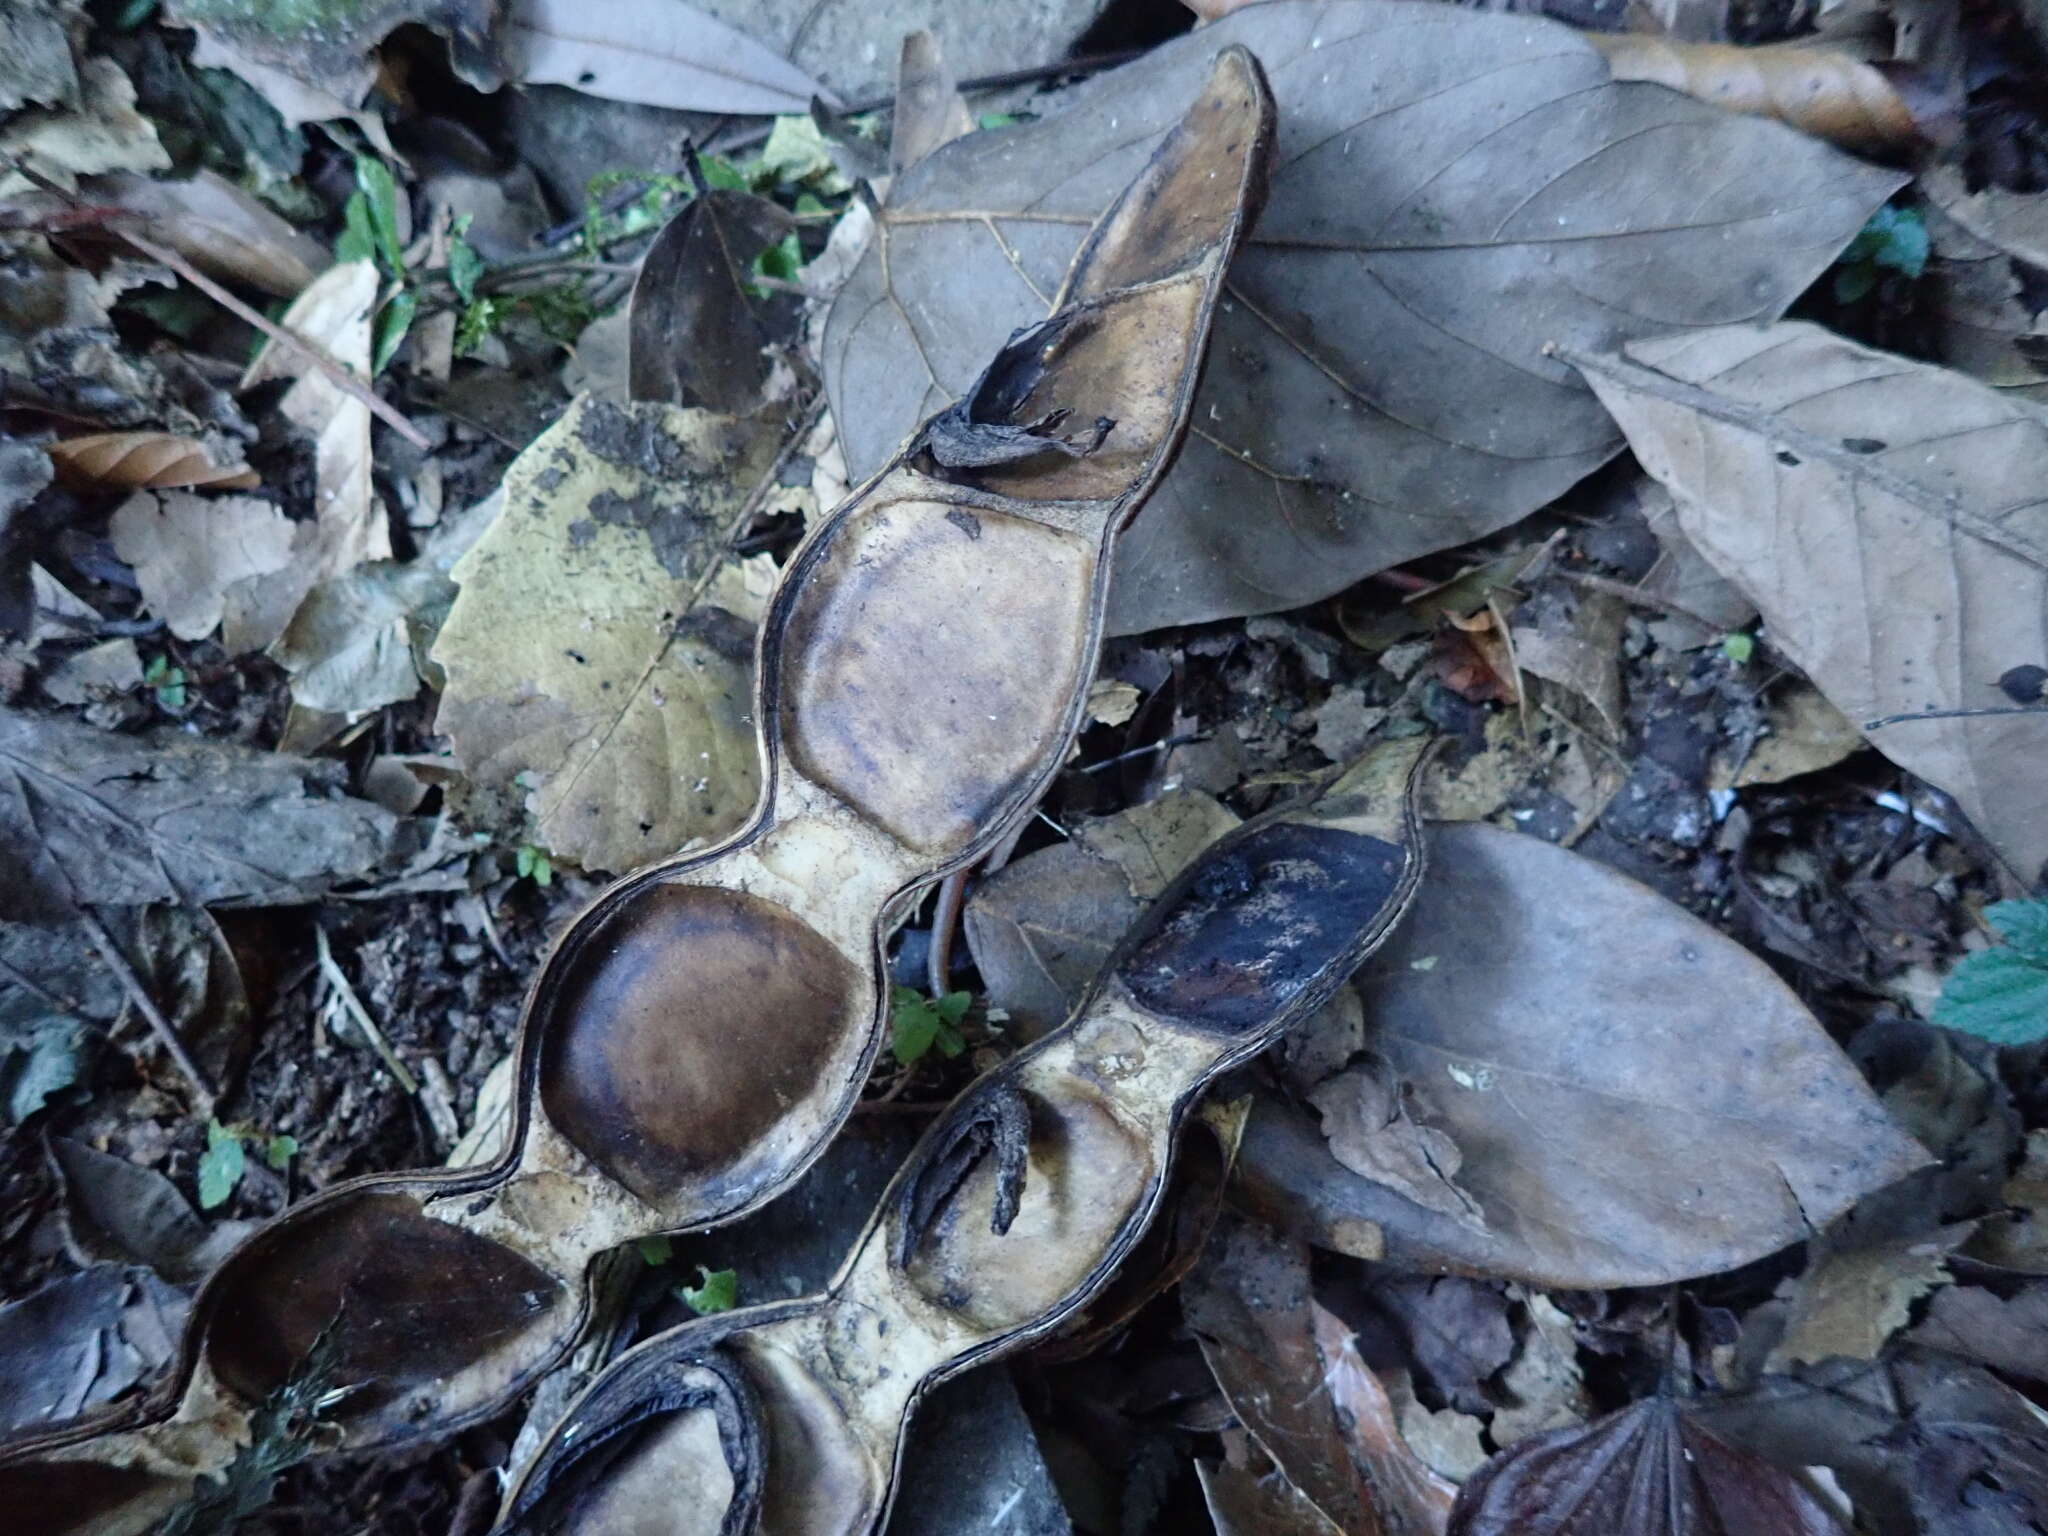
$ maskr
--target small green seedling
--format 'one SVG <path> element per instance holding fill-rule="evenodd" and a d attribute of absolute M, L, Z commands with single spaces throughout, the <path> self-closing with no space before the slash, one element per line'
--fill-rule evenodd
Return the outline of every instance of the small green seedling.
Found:
<path fill-rule="evenodd" d="M 242 1180 L 247 1168 L 247 1148 L 250 1143 L 259 1143 L 264 1162 L 274 1170 L 283 1171 L 300 1149 L 295 1138 L 287 1134 L 264 1135 L 244 1126 L 230 1126 L 211 1119 L 208 1126 L 208 1144 L 198 1166 L 198 1196 L 201 1209 L 210 1211 L 224 1204 Z"/>
<path fill-rule="evenodd" d="M 636 1248 L 644 1264 L 651 1268 L 659 1268 L 669 1263 L 673 1255 L 672 1242 L 667 1236 L 655 1235 L 637 1240 Z"/>
<path fill-rule="evenodd" d="M 156 655 L 150 662 L 143 675 L 143 683 L 152 689 L 158 706 L 169 713 L 183 712 L 188 702 L 187 677 L 182 668 L 174 666 L 166 655 Z"/>
<path fill-rule="evenodd" d="M 1722 653 L 1729 662 L 1738 667 L 1747 665 L 1754 655 L 1755 637 L 1747 632 L 1736 631 L 1725 634 L 1721 642 Z"/>
<path fill-rule="evenodd" d="M 1932 1014 L 1935 1023 L 2003 1045 L 2026 1044 L 2048 1038 L 2048 899 L 2023 899 L 1998 903 L 1985 908 L 1984 918 L 2005 942 L 1965 957 L 1948 976 Z"/>
<path fill-rule="evenodd" d="M 396 287 L 379 311 L 373 331 L 372 374 L 382 373 L 406 336 L 418 311 L 418 295 L 408 283 L 398 225 L 398 188 L 389 167 L 372 155 L 358 155 L 355 160 L 356 188 L 344 208 L 344 229 L 334 248 L 337 261 L 371 260 Z"/>
<path fill-rule="evenodd" d="M 538 887 L 547 888 L 552 884 L 552 867 L 550 858 L 545 851 L 531 844 L 523 844 L 518 848 L 515 858 L 516 873 L 521 878 L 530 878 Z"/>
<path fill-rule="evenodd" d="M 958 1057 L 965 1048 L 965 1040 L 958 1027 L 972 1001 L 969 991 L 955 991 L 933 1000 L 909 987 L 897 986 L 892 989 L 892 1049 L 900 1065 L 911 1066 L 935 1048 L 946 1058 Z"/>
<path fill-rule="evenodd" d="M 700 1316 L 733 1310 L 738 1301 L 737 1275 L 733 1269 L 726 1269 L 714 1272 L 699 1265 L 700 1284 L 693 1286 L 677 1286 L 674 1294 Z"/>

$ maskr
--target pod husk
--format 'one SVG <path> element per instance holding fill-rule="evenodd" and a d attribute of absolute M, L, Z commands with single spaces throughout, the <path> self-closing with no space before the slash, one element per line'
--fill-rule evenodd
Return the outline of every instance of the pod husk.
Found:
<path fill-rule="evenodd" d="M 925 423 L 890 464 L 813 529 L 785 571 L 761 630 L 756 705 L 764 785 L 754 816 L 725 844 L 645 869 L 605 890 L 566 930 L 532 984 L 521 1021 L 513 1145 L 491 1168 L 371 1177 L 329 1190 L 258 1229 L 201 1288 L 173 1371 L 137 1403 L 0 1446 L 0 1496 L 28 1536 L 124 1536 L 159 1518 L 248 1439 L 251 1414 L 322 1343 L 342 1392 L 320 1425 L 327 1443 L 356 1450 L 442 1435 L 495 1413 L 565 1354 L 587 1316 L 590 1260 L 625 1241 L 732 1221 L 788 1188 L 838 1131 L 867 1078 L 886 1020 L 885 938 L 892 919 L 929 882 L 978 859 L 1032 809 L 1077 732 L 1101 637 L 1111 542 L 1164 474 L 1182 437 L 1225 267 L 1258 208 L 1271 138 L 1272 104 L 1257 62 L 1239 48 L 1225 50 L 1185 119 L 1082 244 L 1047 320 L 1011 338 L 969 394 Z M 686 1390 L 725 1403 L 708 1376 Z"/>
<path fill-rule="evenodd" d="M 912 1152 L 832 1286 L 816 1297 L 703 1319 L 648 1340 L 613 1363 L 568 1412 L 509 1490 L 498 1536 L 590 1536 L 625 1528 L 644 1536 L 854 1536 L 880 1528 L 888 1513 L 912 1410 L 936 1384 L 1061 1329 L 1096 1297 L 1139 1243 L 1165 1195 L 1178 1132 L 1209 1084 L 1324 1005 L 1411 905 L 1424 865 L 1413 787 L 1427 749 L 1412 739 L 1376 751 L 1311 804 L 1266 815 L 1226 835 L 1182 874 L 1124 941 L 1068 1022 L 984 1076 L 953 1102 Z M 731 1398 L 758 1414 L 746 1432 L 707 1433 L 707 1404 L 679 1401 L 671 1385 L 694 1372 L 745 1384 Z"/>

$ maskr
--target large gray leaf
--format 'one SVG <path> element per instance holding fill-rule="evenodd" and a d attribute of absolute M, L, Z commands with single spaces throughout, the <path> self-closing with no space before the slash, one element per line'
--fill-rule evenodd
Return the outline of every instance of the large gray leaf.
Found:
<path fill-rule="evenodd" d="M 237 746 L 175 739 L 156 745 L 59 719 L 0 710 L 0 918 L 49 921 L 83 904 L 282 904 L 304 900 L 340 881 L 371 872 L 392 856 L 400 822 L 382 807 L 338 793 L 342 765 L 288 757 Z"/>
<path fill-rule="evenodd" d="M 2011 710 L 1999 680 L 2013 670 L 2048 663 L 2048 412 L 1968 377 L 1859 346 L 1808 324 L 1788 323 L 1766 329 L 1732 328 L 1635 344 L 1620 356 L 1582 359 L 1589 378 L 1621 423 L 1643 465 L 1672 491 L 1685 535 L 1763 611 L 1772 641 L 1855 723 L 1923 711 Z M 1865 731 L 1890 759 L 1947 791 L 2027 884 L 2048 866 L 2048 712 L 1908 718 Z"/>
<path fill-rule="evenodd" d="M 1927 1161 L 1815 1019 L 1761 960 L 1663 897 L 1599 863 L 1538 839 L 1475 823 L 1432 827 L 1429 872 L 1410 917 L 1356 978 L 1367 1012 L 1367 1044 L 1416 1086 L 1465 1157 L 1458 1181 L 1485 1209 L 1486 1230 L 1421 1207 L 1342 1168 L 1304 1118 L 1263 1102 L 1249 1124 L 1239 1166 L 1293 1224 L 1320 1236 L 1380 1227 L 1388 1259 L 1582 1288 L 1656 1284 L 1737 1266 L 1809 1236 L 1860 1198 Z"/>
<path fill-rule="evenodd" d="M 1121 548 L 1110 625 L 1117 632 L 1287 608 L 1324 596 L 1377 569 L 1496 530 L 1548 501 L 1619 449 L 1621 439 L 1597 401 L 1546 346 L 1605 348 L 1678 329 L 1775 318 L 1902 180 L 1770 122 L 1726 114 L 1653 85 L 1612 83 L 1600 55 L 1568 29 L 1543 21 L 1386 0 L 1282 1 L 1251 7 L 1068 93 L 1064 109 L 1040 122 L 956 140 L 905 174 L 893 190 L 875 244 L 834 305 L 823 344 L 826 379 L 848 464 L 858 478 L 879 464 L 924 415 L 959 394 L 1010 330 L 1040 318 L 1083 231 L 1178 118 L 1217 48 L 1242 41 L 1262 58 L 1279 104 L 1279 139 L 1269 206 L 1233 271 L 1183 457 Z"/>

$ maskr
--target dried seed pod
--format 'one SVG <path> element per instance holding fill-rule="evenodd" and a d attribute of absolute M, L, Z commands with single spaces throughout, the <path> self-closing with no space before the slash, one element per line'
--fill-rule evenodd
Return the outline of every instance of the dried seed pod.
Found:
<path fill-rule="evenodd" d="M 625 1528 L 650 1536 L 730 1536 L 759 1529 L 785 1536 L 854 1536 L 877 1529 L 887 1513 L 911 1409 L 937 1383 L 1058 1329 L 1098 1294 L 1143 1235 L 1164 1195 L 1178 1130 L 1208 1084 L 1321 1007 L 1405 913 L 1421 878 L 1423 853 L 1412 793 L 1424 745 L 1411 739 L 1380 750 L 1313 802 L 1251 821 L 1214 845 L 1169 888 L 1120 947 L 1073 1018 L 969 1087 L 913 1150 L 856 1249 L 825 1294 L 702 1320 L 649 1340 L 613 1363 L 557 1426 L 508 1494 L 500 1536 L 590 1536 Z M 665 1406 L 678 1373 L 715 1370 L 747 1379 L 760 1412 L 750 1436 L 729 1434 L 701 1403 Z"/>
<path fill-rule="evenodd" d="M 815 528 L 789 564 L 762 628 L 757 685 L 764 788 L 754 817 L 726 844 L 641 871 L 607 890 L 566 932 L 534 981 L 521 1024 L 514 1147 L 486 1170 L 376 1177 L 328 1191 L 269 1224 L 231 1255 L 198 1296 L 177 1366 L 157 1393 L 127 1410 L 27 1437 L 0 1454 L 0 1496 L 33 1533 L 137 1531 L 228 1460 L 254 1408 L 323 1340 L 345 1392 L 322 1419 L 330 1439 L 356 1449 L 443 1433 L 492 1413 L 562 1356 L 583 1325 L 589 1260 L 626 1240 L 731 1221 L 787 1188 L 826 1145 L 856 1101 L 882 1035 L 888 997 L 882 951 L 888 917 L 913 891 L 978 857 L 1031 810 L 1078 728 L 1099 644 L 1111 541 L 1164 473 L 1182 435 L 1224 270 L 1263 188 L 1273 109 L 1256 61 L 1228 49 L 1182 123 L 1083 242 L 1047 321 L 1012 338 L 968 395 L 925 425 L 886 468 Z M 1119 1133 L 1086 1102 L 1047 1102 L 1111 1149 Z M 1006 1304 L 1020 1313 L 1040 1301 L 1029 1287 Z"/>

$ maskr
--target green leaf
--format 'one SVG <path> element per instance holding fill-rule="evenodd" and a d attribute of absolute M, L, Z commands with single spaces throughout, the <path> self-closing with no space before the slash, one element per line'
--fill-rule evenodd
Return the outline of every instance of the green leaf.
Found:
<path fill-rule="evenodd" d="M 152 689 L 158 705 L 168 712 L 182 711 L 187 703 L 186 675 L 182 668 L 172 666 L 167 656 L 159 654 L 152 659 L 144 673 L 143 683 Z"/>
<path fill-rule="evenodd" d="M 984 131 L 991 131 L 1011 126 L 1025 119 L 1014 113 L 998 112 L 987 112 L 979 115 L 977 122 L 980 129 Z"/>
<path fill-rule="evenodd" d="M 537 852 L 532 845 L 521 845 L 517 850 L 515 856 L 515 866 L 517 877 L 527 878 L 532 875 Z"/>
<path fill-rule="evenodd" d="M 707 186 L 716 189 L 746 191 L 751 190 L 751 180 L 729 160 L 722 156 L 699 153 L 698 165 Z"/>
<path fill-rule="evenodd" d="M 729 1269 L 713 1272 L 700 1265 L 698 1271 L 701 1283 L 696 1286 L 679 1286 L 674 1290 L 678 1298 L 701 1316 L 729 1311 L 736 1305 L 738 1292 L 736 1271 Z"/>
<path fill-rule="evenodd" d="M 528 843 L 518 849 L 515 862 L 518 875 L 523 878 L 531 878 L 539 887 L 546 888 L 552 884 L 552 863 L 545 851 Z"/>
<path fill-rule="evenodd" d="M 208 1129 L 208 1146 L 200 1161 L 198 1171 L 198 1199 L 202 1210 L 212 1210 L 224 1204 L 240 1181 L 246 1168 L 246 1152 L 240 1135 L 212 1119 Z"/>
<path fill-rule="evenodd" d="M 375 259 L 377 255 L 377 239 L 369 203 L 360 191 L 351 194 L 344 208 L 344 228 L 334 247 L 336 262 L 346 262 Z"/>
<path fill-rule="evenodd" d="M 478 348 L 486 337 L 496 331 L 502 323 L 510 301 L 500 298 L 484 297 L 466 306 L 458 321 L 454 342 L 454 349 L 458 355 L 467 356 Z"/>
<path fill-rule="evenodd" d="M 672 1255 L 672 1242 L 667 1236 L 657 1235 L 638 1239 L 636 1246 L 639 1254 L 645 1264 L 650 1267 L 660 1267 L 670 1262 Z"/>
<path fill-rule="evenodd" d="M 965 990 L 959 990 L 947 994 L 935 1000 L 932 1005 L 942 1020 L 948 1025 L 957 1026 L 965 1016 L 971 1006 L 972 994 Z"/>
<path fill-rule="evenodd" d="M 935 1043 L 942 1020 L 930 1001 L 912 988 L 897 986 L 892 989 L 891 1027 L 893 1052 L 900 1065 L 911 1066 L 930 1051 Z"/>
<path fill-rule="evenodd" d="M 776 244 L 763 251 L 752 264 L 754 275 L 771 277 L 783 281 L 794 281 L 802 264 L 802 254 L 797 234 L 793 230 Z"/>
<path fill-rule="evenodd" d="M 1738 666 L 1745 665 L 1751 660 L 1754 652 L 1754 636 L 1745 632 L 1731 632 L 1723 636 L 1721 647 L 1723 654 L 1729 661 Z"/>
<path fill-rule="evenodd" d="M 1930 250 L 1930 242 L 1923 215 L 1918 208 L 1887 208 L 1879 213 L 1892 215 L 1884 223 L 1873 259 L 1877 265 L 1897 271 L 1910 279 L 1917 279 L 1924 274 Z"/>
<path fill-rule="evenodd" d="M 295 1138 L 288 1134 L 278 1134 L 269 1137 L 265 1143 L 264 1160 L 272 1170 L 283 1171 L 298 1152 L 299 1146 Z"/>
<path fill-rule="evenodd" d="M 1950 974 L 1932 1013 L 1935 1023 L 2004 1045 L 2028 1043 L 2048 1038 L 2048 900 L 2025 900 L 2000 903 L 1986 909 L 1985 917 L 2007 942 L 1965 957 Z"/>
<path fill-rule="evenodd" d="M 476 249 L 458 235 L 451 243 L 448 255 L 448 276 L 451 284 L 465 305 L 474 305 L 477 301 L 476 286 L 486 270 L 486 264 Z"/>
<path fill-rule="evenodd" d="M 388 273 L 395 276 L 403 271 L 403 255 L 400 243 L 397 213 L 397 187 L 389 168 L 380 160 L 370 156 L 358 156 L 356 160 L 356 180 L 358 189 L 366 203 L 370 230 L 374 236 L 376 252 Z"/>
<path fill-rule="evenodd" d="M 417 297 L 411 290 L 400 290 L 385 304 L 376 321 L 372 362 L 372 376 L 380 373 L 387 367 L 409 330 L 417 310 Z"/>

